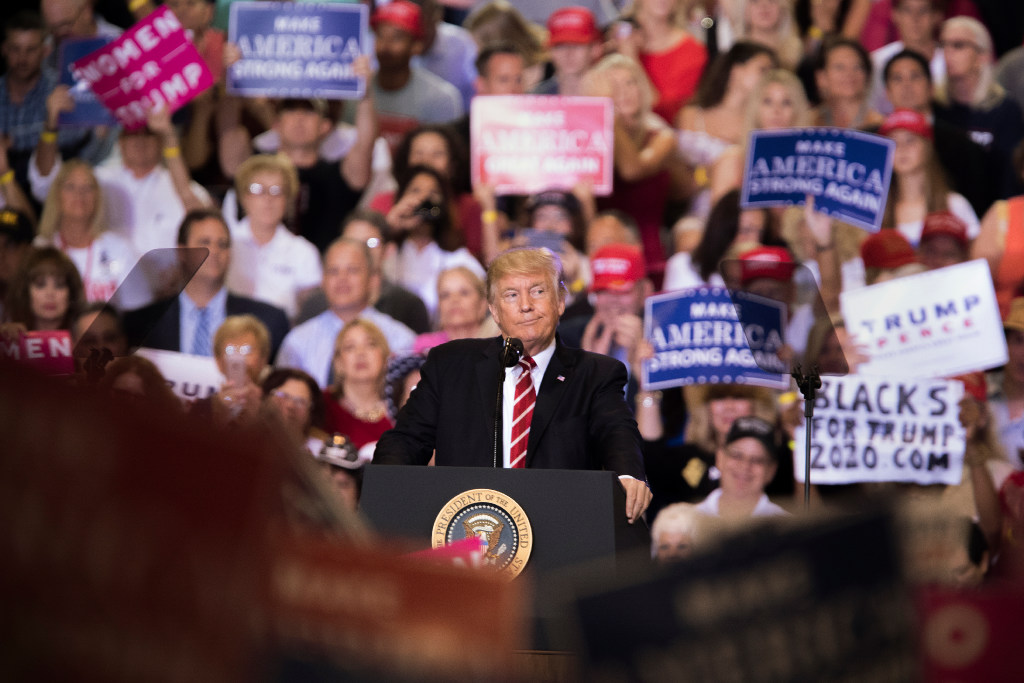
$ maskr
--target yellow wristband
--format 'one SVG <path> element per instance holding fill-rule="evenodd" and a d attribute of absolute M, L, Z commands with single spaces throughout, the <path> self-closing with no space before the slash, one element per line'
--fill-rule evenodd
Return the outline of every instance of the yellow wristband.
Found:
<path fill-rule="evenodd" d="M 173 146 L 171 147 L 165 147 L 163 150 L 163 157 L 166 159 L 171 159 L 180 157 L 181 151 L 178 146 Z"/>
<path fill-rule="evenodd" d="M 128 9 L 132 12 L 136 11 L 145 5 L 150 0 L 131 0 L 128 5 Z"/>
<path fill-rule="evenodd" d="M 41 142 L 49 144 L 52 143 L 56 143 L 58 135 L 56 131 L 43 130 L 40 136 Z"/>
<path fill-rule="evenodd" d="M 10 184 L 14 179 L 15 174 L 13 170 L 10 170 L 0 175 L 0 185 Z"/>
<path fill-rule="evenodd" d="M 482 212 L 481 216 L 483 223 L 496 223 L 498 219 L 498 213 L 495 209 L 490 209 Z"/>

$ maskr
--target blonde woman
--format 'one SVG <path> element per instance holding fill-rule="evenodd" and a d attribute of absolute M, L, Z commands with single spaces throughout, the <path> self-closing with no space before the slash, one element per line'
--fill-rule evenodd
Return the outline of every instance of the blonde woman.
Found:
<path fill-rule="evenodd" d="M 62 165 L 47 196 L 39 224 L 36 246 L 54 246 L 66 254 L 81 274 L 87 301 L 108 301 L 139 258 L 128 239 L 107 230 L 104 220 L 103 195 L 100 185 L 90 165 L 79 159 L 72 159 Z"/>
<path fill-rule="evenodd" d="M 652 111 L 672 123 L 683 106 L 695 92 L 708 59 L 707 49 L 687 29 L 689 8 L 692 3 L 688 0 L 636 0 L 623 17 L 626 22 L 635 27 L 627 34 L 616 36 L 614 43 L 617 51 L 638 61 L 650 79 L 657 95 Z"/>
<path fill-rule="evenodd" d="M 307 240 L 290 232 L 282 222 L 293 205 L 300 186 L 295 166 L 285 156 L 262 154 L 250 157 L 239 168 L 235 178 L 235 189 L 245 215 L 232 230 L 232 259 L 228 277 L 228 287 L 231 291 L 281 307 L 293 321 L 303 299 L 312 293 L 321 282 L 321 260 L 316 247 Z"/>
<path fill-rule="evenodd" d="M 644 71 L 636 60 L 615 53 L 604 58 L 584 77 L 583 90 L 587 95 L 611 97 L 614 105 L 614 195 L 598 198 L 598 210 L 620 209 L 630 214 L 637 222 L 649 271 L 663 272 L 666 256 L 661 237 L 662 215 L 672 187 L 672 172 L 681 168 L 681 163 L 677 154 L 675 134 L 665 121 L 653 112 L 654 91 Z"/>
<path fill-rule="evenodd" d="M 791 70 L 795 70 L 803 56 L 803 46 L 794 17 L 792 0 L 733 0 L 732 22 L 738 39 L 747 40 L 764 45 L 775 52 L 782 67 Z"/>
<path fill-rule="evenodd" d="M 325 429 L 329 434 L 340 433 L 348 437 L 357 449 L 374 442 L 394 424 L 388 414 L 384 393 L 387 364 L 390 351 L 386 338 L 377 326 L 365 319 L 356 319 L 345 326 L 338 335 L 335 344 L 333 363 L 334 382 L 324 393 L 326 411 L 325 418 Z"/>

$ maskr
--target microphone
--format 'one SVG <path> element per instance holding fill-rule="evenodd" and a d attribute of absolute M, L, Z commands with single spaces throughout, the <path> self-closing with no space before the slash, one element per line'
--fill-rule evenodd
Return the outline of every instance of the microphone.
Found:
<path fill-rule="evenodd" d="M 502 354 L 502 361 L 503 367 L 513 367 L 518 363 L 525 351 L 523 343 L 519 338 L 507 338 L 505 341 Z"/>
<path fill-rule="evenodd" d="M 519 338 L 506 338 L 501 354 L 502 366 L 499 370 L 495 408 L 493 452 L 493 467 L 499 467 L 499 446 L 500 442 L 503 390 L 503 385 L 505 378 L 505 368 L 516 366 L 525 351 L 524 344 Z"/>

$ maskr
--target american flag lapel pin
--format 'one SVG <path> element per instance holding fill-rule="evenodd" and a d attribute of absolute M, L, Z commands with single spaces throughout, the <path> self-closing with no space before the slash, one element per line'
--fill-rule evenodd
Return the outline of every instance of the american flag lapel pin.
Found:
<path fill-rule="evenodd" d="M 559 375 L 558 374 L 557 379 L 559 382 L 564 382 L 565 378 L 564 375 Z"/>

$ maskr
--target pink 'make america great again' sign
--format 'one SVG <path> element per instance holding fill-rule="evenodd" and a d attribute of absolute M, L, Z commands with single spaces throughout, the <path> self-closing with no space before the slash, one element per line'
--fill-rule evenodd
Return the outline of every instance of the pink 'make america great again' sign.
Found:
<path fill-rule="evenodd" d="M 471 166 L 473 183 L 491 183 L 499 194 L 528 194 L 553 188 L 570 189 L 579 182 L 590 182 L 595 195 L 609 195 L 612 190 L 613 113 L 610 98 L 528 95 L 524 96 L 483 96 L 474 98 L 471 107 Z"/>
<path fill-rule="evenodd" d="M 169 9 L 162 7 L 141 20 L 116 40 L 72 64 L 75 79 L 85 79 L 96 95 L 128 131 L 144 126 L 149 111 L 165 107 L 174 112 L 213 84 L 213 79 L 205 63 L 186 35 L 181 24 Z"/>

